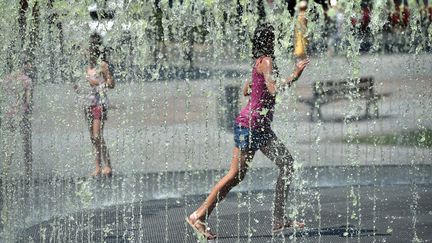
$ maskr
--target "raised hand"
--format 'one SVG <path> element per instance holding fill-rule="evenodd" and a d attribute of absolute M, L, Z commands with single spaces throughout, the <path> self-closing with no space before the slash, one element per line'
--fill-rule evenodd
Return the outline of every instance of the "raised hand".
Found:
<path fill-rule="evenodd" d="M 310 62 L 310 60 L 308 59 L 303 59 L 296 63 L 295 68 L 294 75 L 297 77 L 299 77 L 302 73 L 305 68 Z"/>

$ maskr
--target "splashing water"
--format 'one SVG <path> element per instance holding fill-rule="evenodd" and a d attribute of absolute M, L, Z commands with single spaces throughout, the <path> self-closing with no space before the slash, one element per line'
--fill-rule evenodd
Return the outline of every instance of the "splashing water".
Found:
<path fill-rule="evenodd" d="M 252 80 L 251 40 L 255 29 L 261 22 L 270 22 L 275 28 L 275 55 L 281 79 L 291 74 L 297 60 L 293 54 L 299 10 L 291 0 L 255 1 L 183 0 L 130 1 L 25 0 L 12 2 L 2 1 L 0 69 L 0 187 L 0 241 L 68 242 L 73 241 L 190 242 L 193 238 L 183 219 L 192 212 L 229 168 L 232 148 L 232 121 L 248 100 L 240 94 L 246 80 Z M 209 223 L 218 234 L 217 242 L 287 242 L 308 240 L 320 242 L 332 241 L 334 237 L 346 237 L 347 241 L 421 242 L 432 237 L 428 230 L 432 209 L 426 200 L 431 198 L 431 97 L 432 4 L 427 1 L 407 1 L 399 6 L 396 1 L 330 1 L 336 6 L 309 0 L 305 15 L 307 20 L 307 52 L 311 62 L 300 79 L 287 91 L 277 94 L 276 114 L 271 127 L 295 158 L 294 173 L 286 205 L 286 218 L 305 221 L 308 230 L 270 234 L 273 192 L 278 170 L 263 154 L 257 153 L 245 179 L 225 200 L 218 203 Z M 82 106 L 82 94 L 76 94 L 74 86 L 87 87 L 86 72 L 89 56 L 89 37 L 95 32 L 101 35 L 116 87 L 108 90 L 109 103 L 108 119 L 104 125 L 103 134 L 113 166 L 113 177 L 91 177 L 95 156 Z M 372 80 L 365 89 L 361 80 Z M 316 92 L 321 86 L 326 94 Z"/>

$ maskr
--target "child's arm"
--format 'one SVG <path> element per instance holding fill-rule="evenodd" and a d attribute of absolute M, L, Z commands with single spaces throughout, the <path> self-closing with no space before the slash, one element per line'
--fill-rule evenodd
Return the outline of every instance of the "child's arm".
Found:
<path fill-rule="evenodd" d="M 290 76 L 284 80 L 282 80 L 277 83 L 273 79 L 271 73 L 271 69 L 272 65 L 270 61 L 269 64 L 268 64 L 264 66 L 264 77 L 266 81 L 267 88 L 271 94 L 275 94 L 277 90 L 282 91 L 284 91 L 286 87 L 291 87 L 291 83 L 292 84 L 299 79 L 305 68 L 309 63 L 309 59 L 305 59 L 296 63 L 294 71 Z"/>
<path fill-rule="evenodd" d="M 266 85 L 268 90 L 270 94 L 275 95 L 277 90 L 282 91 L 287 87 L 290 87 L 292 83 L 294 83 L 301 75 L 304 69 L 309 63 L 309 59 L 305 59 L 300 61 L 295 65 L 295 69 L 292 75 L 291 75 L 287 78 L 276 83 L 272 75 L 272 62 L 271 58 L 264 58 L 262 64 L 261 69 L 264 76 Z"/>
<path fill-rule="evenodd" d="M 109 67 L 108 63 L 104 61 L 104 62 L 101 63 L 102 73 L 106 83 L 109 89 L 110 88 L 114 88 L 115 86 L 115 82 L 111 73 L 109 69 Z"/>
<path fill-rule="evenodd" d="M 251 92 L 251 85 L 248 80 L 246 80 L 243 90 L 243 95 L 245 96 L 249 96 Z"/>
<path fill-rule="evenodd" d="M 277 87 L 276 86 L 276 82 L 273 77 L 272 72 L 272 59 L 269 57 L 264 57 L 260 65 L 260 68 L 265 80 L 265 84 L 270 94 L 275 95 Z"/>
<path fill-rule="evenodd" d="M 302 74 L 305 67 L 309 64 L 310 60 L 308 59 L 303 59 L 295 64 L 295 69 L 292 75 L 290 75 L 284 82 L 283 81 L 281 86 L 282 90 L 284 87 L 282 86 L 286 86 L 290 87 L 292 83 L 293 83 L 299 79 L 299 78 Z"/>

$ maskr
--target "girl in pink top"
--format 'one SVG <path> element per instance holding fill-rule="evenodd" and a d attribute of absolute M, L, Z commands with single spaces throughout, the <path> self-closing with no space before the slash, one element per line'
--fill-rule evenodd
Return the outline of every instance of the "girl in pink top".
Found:
<path fill-rule="evenodd" d="M 288 150 L 271 129 L 275 103 L 275 96 L 277 91 L 281 91 L 288 87 L 299 78 L 309 61 L 308 59 L 301 60 L 296 65 L 293 74 L 284 80 L 275 81 L 273 74 L 277 74 L 277 68 L 274 62 L 274 28 L 269 23 L 264 23 L 256 28 L 253 39 L 253 54 L 255 62 L 252 72 L 252 83 L 246 83 L 243 92 L 245 96 L 250 95 L 249 103 L 241 111 L 235 121 L 234 134 L 235 145 L 230 170 L 214 187 L 206 199 L 198 209 L 185 219 L 200 239 L 212 239 L 216 237 L 208 228 L 205 222 L 214 208 L 217 202 L 222 200 L 232 188 L 242 181 L 246 173 L 248 165 L 252 160 L 257 150 L 261 151 L 266 157 L 275 162 L 279 169 L 279 174 L 276 185 L 276 194 L 274 204 L 272 233 L 277 233 L 288 227 L 303 227 L 305 223 L 285 219 L 285 201 L 293 171 L 293 159 Z"/>

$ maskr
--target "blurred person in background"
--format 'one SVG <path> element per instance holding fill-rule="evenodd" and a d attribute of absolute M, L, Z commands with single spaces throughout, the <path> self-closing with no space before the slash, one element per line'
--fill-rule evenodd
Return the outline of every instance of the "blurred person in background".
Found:
<path fill-rule="evenodd" d="M 330 26 L 329 29 L 328 50 L 328 54 L 331 56 L 338 53 L 339 48 L 341 44 L 342 38 L 343 27 L 344 15 L 340 9 L 340 7 L 338 4 L 337 0 L 330 0 L 330 7 L 327 12 L 327 14 L 329 21 Z"/>
<path fill-rule="evenodd" d="M 112 176 L 112 167 L 108 149 L 103 135 L 104 125 L 107 119 L 108 109 L 109 101 L 108 103 L 107 90 L 109 88 L 114 88 L 115 84 L 107 59 L 107 52 L 102 50 L 102 37 L 97 33 L 91 35 L 90 40 L 88 65 L 86 71 L 86 80 L 88 84 L 84 107 L 85 116 L 87 120 L 89 129 L 91 142 L 95 153 L 95 170 L 90 176 L 98 176 L 101 174 L 107 176 Z M 81 93 L 81 88 L 78 84 L 74 86 L 77 93 Z M 103 168 L 101 167 L 102 163 L 102 158 L 105 164 Z"/>
<path fill-rule="evenodd" d="M 295 38 L 294 51 L 294 57 L 295 55 L 297 61 L 299 60 L 306 59 L 307 57 L 307 49 L 308 45 L 307 32 L 307 20 L 306 15 L 307 5 L 307 1 L 304 1 L 304 0 L 299 2 L 298 6 L 298 10 L 299 10 L 295 26 L 294 33 Z"/>
<path fill-rule="evenodd" d="M 23 64 L 21 69 L 12 72 L 0 80 L 0 127 L 3 157 L 2 168 L 2 173 L 5 177 L 8 174 L 10 165 L 16 165 L 17 169 L 25 173 L 30 173 L 31 167 L 25 163 L 25 153 L 26 141 L 24 141 L 29 132 L 28 126 L 29 118 L 31 111 L 31 91 L 32 79 L 30 78 L 31 68 L 30 62 L 25 58 L 23 58 Z"/>

